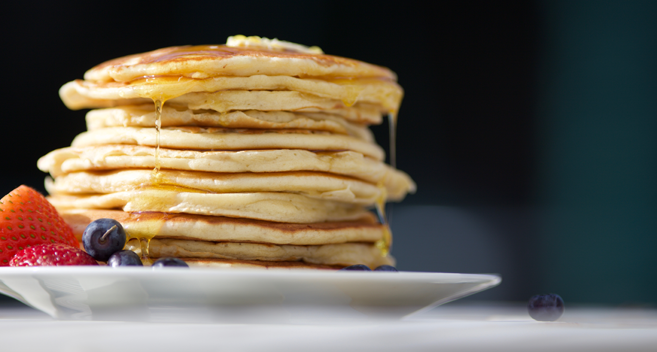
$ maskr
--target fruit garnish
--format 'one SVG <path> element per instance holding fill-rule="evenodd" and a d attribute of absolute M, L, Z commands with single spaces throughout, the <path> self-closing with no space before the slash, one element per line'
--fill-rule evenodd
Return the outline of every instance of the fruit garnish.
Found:
<path fill-rule="evenodd" d="M 169 257 L 165 258 L 162 258 L 155 261 L 152 266 L 153 269 L 159 269 L 165 267 L 189 267 L 187 263 L 186 264 L 183 260 L 176 258 Z"/>
<path fill-rule="evenodd" d="M 355 264 L 357 265 L 352 265 L 341 269 L 339 270 L 356 271 L 371 271 L 371 270 L 368 266 L 361 264 Z"/>
<path fill-rule="evenodd" d="M 126 242 L 126 233 L 122 225 L 117 221 L 113 219 L 101 218 L 90 223 L 85 229 L 82 236 L 82 241 L 84 248 L 88 254 L 98 261 L 106 261 L 115 253 L 123 249 Z"/>
<path fill-rule="evenodd" d="M 556 294 L 547 294 L 545 295 L 536 295 L 530 298 L 528 305 L 528 311 L 530 316 L 537 321 L 555 321 L 560 318 L 564 311 L 564 303 L 562 298 Z"/>
<path fill-rule="evenodd" d="M 49 244 L 39 245 L 24 249 L 15 254 L 10 262 L 10 266 L 57 266 L 80 265 L 98 265 L 98 263 L 89 255 L 82 250 L 68 245 L 58 244 Z"/>
<path fill-rule="evenodd" d="M 383 271 L 394 272 L 398 272 L 398 271 L 394 266 L 386 265 L 382 265 L 375 268 L 374 271 Z"/>
<path fill-rule="evenodd" d="M 57 212 L 55 208 L 37 191 L 25 185 L 21 185 L 9 193 L 0 200 L 0 266 L 7 266 L 14 255 L 23 249 L 39 245 L 55 243 L 60 243 L 75 247 L 79 246 L 71 228 Z"/>
<path fill-rule="evenodd" d="M 135 252 L 128 250 L 121 250 L 111 255 L 107 263 L 110 267 L 133 266 L 144 266 L 139 256 Z"/>

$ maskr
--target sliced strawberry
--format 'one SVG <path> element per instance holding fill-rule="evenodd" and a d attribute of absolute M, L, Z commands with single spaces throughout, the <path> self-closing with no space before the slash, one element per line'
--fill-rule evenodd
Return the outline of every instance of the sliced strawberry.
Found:
<path fill-rule="evenodd" d="M 21 185 L 0 200 L 0 266 L 7 266 L 12 257 L 19 251 L 32 246 L 54 243 L 62 243 L 75 247 L 79 246 L 71 228 L 57 212 L 55 208 L 37 191 L 29 187 Z"/>
<path fill-rule="evenodd" d="M 10 266 L 56 266 L 79 265 L 98 265 L 98 263 L 89 255 L 81 249 L 58 243 L 56 244 L 50 244 L 40 245 L 24 249 L 18 252 L 10 261 Z"/>

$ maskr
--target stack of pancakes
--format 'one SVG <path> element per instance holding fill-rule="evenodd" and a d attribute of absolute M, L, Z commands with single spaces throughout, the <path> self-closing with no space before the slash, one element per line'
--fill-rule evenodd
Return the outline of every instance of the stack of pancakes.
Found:
<path fill-rule="evenodd" d="M 388 252 L 391 240 L 387 225 L 370 211 L 388 200 L 399 200 L 416 188 L 409 176 L 383 163 L 384 152 L 374 141 L 367 125 L 381 123 L 383 114 L 395 118 L 403 93 L 393 72 L 385 68 L 350 59 L 325 55 L 317 48 L 263 38 L 238 36 L 229 38 L 227 45 L 174 47 L 108 61 L 86 72 L 83 80 L 70 81 L 59 90 L 62 100 L 71 109 L 95 108 L 87 114 L 88 130 L 74 138 L 71 147 L 55 150 L 40 159 L 37 166 L 52 176 L 45 181 L 51 200 L 79 237 L 88 223 L 99 218 L 114 218 L 123 224 L 131 240 L 128 247 L 149 258 L 176 256 L 192 265 L 240 267 L 335 268 L 361 263 L 371 267 L 394 263 Z"/>

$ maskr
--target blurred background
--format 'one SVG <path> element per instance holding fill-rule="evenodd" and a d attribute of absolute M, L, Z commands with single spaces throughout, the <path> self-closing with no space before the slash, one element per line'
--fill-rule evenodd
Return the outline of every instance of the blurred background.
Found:
<path fill-rule="evenodd" d="M 397 165 L 417 181 L 418 192 L 392 208 L 393 253 L 401 270 L 502 274 L 503 284 L 471 298 L 475 300 L 524 301 L 536 293 L 558 292 L 567 303 L 643 306 L 657 304 L 657 1 L 442 1 L 433 3 L 350 0 L 215 2 L 165 1 L 156 2 L 13 2 L 3 5 L 2 89 L 6 100 L 2 107 L 2 165 L 0 191 L 3 195 L 23 183 L 43 191 L 44 174 L 36 168 L 36 160 L 53 149 L 68 146 L 73 138 L 85 129 L 84 111 L 69 111 L 58 98 L 58 88 L 66 82 L 81 77 L 90 67 L 112 58 L 174 45 L 222 43 L 233 34 L 256 35 L 321 47 L 326 53 L 354 58 L 388 67 L 395 71 L 406 94 L 399 116 Z M 377 141 L 388 148 L 387 126 L 375 126 Z M 0 304 L 9 304 L 10 298 L 0 298 Z"/>

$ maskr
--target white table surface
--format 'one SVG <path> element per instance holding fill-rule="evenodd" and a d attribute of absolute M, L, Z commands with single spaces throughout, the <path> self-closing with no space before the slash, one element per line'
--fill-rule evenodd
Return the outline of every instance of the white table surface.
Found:
<path fill-rule="evenodd" d="M 217 324 L 58 321 L 30 308 L 0 306 L 0 351 L 65 351 L 69 352 L 88 351 L 299 351 L 543 351 L 657 351 L 657 310 L 635 308 L 568 308 L 560 321 L 547 323 L 532 321 L 522 305 L 463 304 L 453 303 L 435 309 L 422 315 L 400 321 L 376 321 L 354 324 L 326 325 Z"/>

